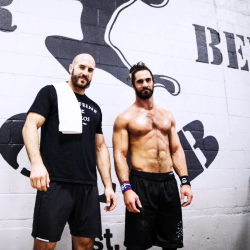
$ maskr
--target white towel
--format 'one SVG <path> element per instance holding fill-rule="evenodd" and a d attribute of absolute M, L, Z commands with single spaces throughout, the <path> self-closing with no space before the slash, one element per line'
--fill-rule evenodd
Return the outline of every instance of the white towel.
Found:
<path fill-rule="evenodd" d="M 58 103 L 59 126 L 59 131 L 63 133 L 64 134 L 81 134 L 82 132 L 82 119 L 81 110 L 77 99 L 72 89 L 67 82 L 64 82 L 60 83 L 56 83 L 52 85 L 56 88 Z"/>

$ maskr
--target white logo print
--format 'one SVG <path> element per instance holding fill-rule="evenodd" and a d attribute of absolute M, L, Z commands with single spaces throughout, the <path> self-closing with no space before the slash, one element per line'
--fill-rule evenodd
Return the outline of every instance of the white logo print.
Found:
<path fill-rule="evenodd" d="M 187 181 L 186 177 L 185 179 L 184 177 L 182 180 L 182 183 L 186 183 Z"/>
<path fill-rule="evenodd" d="M 90 121 L 90 117 L 88 117 L 84 116 L 83 118 L 82 116 L 83 125 L 87 125 L 88 124 L 84 122 L 89 122 Z"/>

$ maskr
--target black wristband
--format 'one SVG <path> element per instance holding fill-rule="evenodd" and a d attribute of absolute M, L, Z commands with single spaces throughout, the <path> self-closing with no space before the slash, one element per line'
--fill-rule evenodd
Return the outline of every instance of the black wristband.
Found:
<path fill-rule="evenodd" d="M 188 176 L 182 176 L 181 178 L 180 176 L 181 186 L 182 187 L 183 185 L 187 185 L 191 186 L 191 184 Z"/>

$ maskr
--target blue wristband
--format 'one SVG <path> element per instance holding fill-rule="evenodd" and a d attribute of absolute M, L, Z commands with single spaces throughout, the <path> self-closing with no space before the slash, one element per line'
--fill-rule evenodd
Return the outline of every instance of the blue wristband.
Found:
<path fill-rule="evenodd" d="M 126 181 L 122 183 L 121 187 L 122 193 L 124 193 L 129 190 L 133 190 L 132 189 L 131 185 L 129 181 Z"/>

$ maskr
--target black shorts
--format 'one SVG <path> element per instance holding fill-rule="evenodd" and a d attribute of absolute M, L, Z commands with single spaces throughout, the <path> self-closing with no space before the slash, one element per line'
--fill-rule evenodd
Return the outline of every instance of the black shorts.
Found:
<path fill-rule="evenodd" d="M 183 234 L 182 219 L 181 204 L 177 184 L 173 172 L 163 173 L 148 173 L 131 170 L 130 175 L 130 181 L 132 188 L 138 195 L 142 205 L 140 209 L 140 213 L 133 213 L 126 210 L 125 229 L 125 240 L 124 245 L 129 248 L 134 249 L 147 249 L 154 245 L 165 248 L 179 248 L 183 247 Z"/>
<path fill-rule="evenodd" d="M 49 242 L 56 242 L 60 240 L 66 221 L 69 225 L 72 236 L 93 238 L 102 236 L 101 222 L 100 207 L 98 199 L 98 188 L 94 185 L 90 185 L 62 182 L 51 182 L 50 187 L 46 192 L 42 191 L 37 191 L 36 201 L 35 205 L 33 227 L 32 236 L 37 239 Z"/>

